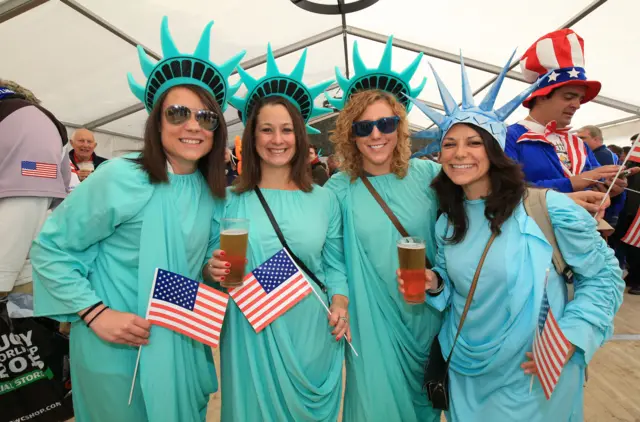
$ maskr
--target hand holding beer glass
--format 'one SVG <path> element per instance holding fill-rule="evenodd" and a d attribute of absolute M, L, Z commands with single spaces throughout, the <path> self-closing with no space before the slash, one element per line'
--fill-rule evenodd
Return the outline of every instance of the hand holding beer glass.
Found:
<path fill-rule="evenodd" d="M 223 219 L 221 222 L 220 245 L 221 249 L 214 251 L 213 256 L 208 265 L 209 273 L 214 281 L 221 283 L 222 287 L 231 289 L 241 286 L 245 275 L 246 256 L 248 240 L 249 219 Z"/>
<path fill-rule="evenodd" d="M 399 290 L 404 296 L 405 301 L 410 304 L 423 304 L 425 301 L 427 289 L 435 289 L 438 283 L 437 278 L 433 272 L 425 268 L 425 240 L 417 237 L 404 237 L 397 241 L 399 263 L 398 278 Z"/>

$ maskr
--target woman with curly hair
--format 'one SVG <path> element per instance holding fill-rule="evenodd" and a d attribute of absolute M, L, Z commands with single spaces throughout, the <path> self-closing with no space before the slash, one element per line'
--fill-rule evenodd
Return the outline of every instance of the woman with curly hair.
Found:
<path fill-rule="evenodd" d="M 351 327 L 354 345 L 361 351 L 361 357 L 346 356 L 347 375 L 344 411 L 344 421 L 439 421 L 439 411 L 432 409 L 422 388 L 423 370 L 431 344 L 441 325 L 440 314 L 424 304 L 410 305 L 397 290 L 395 272 L 399 266 L 395 242 L 402 237 L 364 184 L 365 177 L 387 204 L 409 234 L 423 238 L 426 242 L 427 257 L 433 262 L 435 251 L 434 229 L 438 206 L 435 193 L 429 185 L 441 168 L 434 162 L 409 158 L 411 154 L 406 107 L 392 94 L 377 90 L 368 90 L 352 95 L 338 118 L 332 139 L 343 171 L 333 176 L 325 186 L 336 193 L 341 204 L 343 216 L 345 251 L 348 271 Z"/>

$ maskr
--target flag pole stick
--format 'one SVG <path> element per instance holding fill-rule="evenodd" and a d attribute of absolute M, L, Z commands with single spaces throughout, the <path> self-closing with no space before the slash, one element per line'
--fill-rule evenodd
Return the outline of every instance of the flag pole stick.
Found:
<path fill-rule="evenodd" d="M 135 386 L 135 382 L 137 375 L 141 354 L 142 345 L 139 348 L 135 367 L 131 386 L 129 399 L 128 406 L 130 406 L 132 401 L 133 394 Z M 145 319 L 148 319 L 149 309 L 153 295 L 156 283 L 158 269 L 156 268 L 154 275 L 153 285 L 152 286 L 148 304 Z"/>
<path fill-rule="evenodd" d="M 601 184 L 605 184 L 604 182 L 597 180 L 583 177 L 582 179 L 585 180 Z M 635 190 L 628 188 L 624 188 L 624 190 L 639 194 L 640 194 L 640 191 Z"/>
<path fill-rule="evenodd" d="M 544 289 L 546 289 L 550 272 L 550 268 L 547 268 L 546 271 L 544 285 Z M 532 373 L 530 382 L 529 395 L 531 394 L 535 376 L 536 375 Z M 538 323 L 536 321 L 536 327 L 534 333 L 534 350 L 535 348 L 535 343 L 538 333 L 538 329 L 537 325 Z M 535 362 L 535 350 L 533 351 L 534 355 L 534 364 Z"/>
<path fill-rule="evenodd" d="M 631 155 L 631 153 L 629 153 L 625 158 L 623 162 L 620 166 L 618 171 L 610 185 L 605 195 L 598 208 L 601 208 L 602 206 L 605 202 L 615 184 L 615 182 L 618 178 L 620 174 L 623 170 L 625 165 L 629 159 Z M 638 146 L 640 141 L 640 137 L 639 136 L 633 144 L 631 150 L 632 151 Z"/>
<path fill-rule="evenodd" d="M 329 314 L 331 314 L 331 312 L 322 299 L 316 291 L 312 285 L 311 289 L 322 305 L 328 313 Z M 358 357 L 358 354 L 352 344 L 349 340 L 348 341 L 345 334 L 345 337 L 344 337 L 348 344 L 351 348 L 356 357 Z"/>

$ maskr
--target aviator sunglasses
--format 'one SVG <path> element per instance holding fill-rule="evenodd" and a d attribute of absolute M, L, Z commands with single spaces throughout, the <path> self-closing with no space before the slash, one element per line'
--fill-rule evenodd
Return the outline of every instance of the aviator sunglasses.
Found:
<path fill-rule="evenodd" d="M 191 109 L 183 105 L 172 105 L 167 107 L 164 113 L 167 121 L 173 125 L 181 125 L 188 121 L 191 117 L 192 112 L 195 112 L 195 119 L 201 128 L 208 131 L 213 131 L 218 127 L 219 123 L 218 115 L 213 111 L 204 109 L 200 110 L 195 109 Z"/>
<path fill-rule="evenodd" d="M 354 122 L 352 125 L 352 128 L 355 135 L 359 137 L 364 137 L 368 136 L 372 133 L 374 126 L 377 127 L 380 132 L 384 134 L 390 134 L 396 130 L 400 119 L 397 115 L 392 117 L 387 117 L 374 121 L 370 121 L 366 120 Z"/>

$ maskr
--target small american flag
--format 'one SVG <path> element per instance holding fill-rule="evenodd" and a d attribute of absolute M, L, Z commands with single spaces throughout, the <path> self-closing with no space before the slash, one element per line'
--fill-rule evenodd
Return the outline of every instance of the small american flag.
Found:
<path fill-rule="evenodd" d="M 640 163 L 640 141 L 636 140 L 633 145 L 632 148 L 628 154 L 628 160 Z"/>
<path fill-rule="evenodd" d="M 571 345 L 562 332 L 557 323 L 549 304 L 546 285 L 545 284 L 542 303 L 535 335 L 533 351 L 538 378 L 542 386 L 546 399 L 549 400 L 560 377 L 562 369 L 566 361 Z"/>
<path fill-rule="evenodd" d="M 236 303 L 256 332 L 260 332 L 268 325 L 291 308 L 306 296 L 312 292 L 312 286 L 284 248 L 246 276 L 243 285 L 231 291 L 230 295 Z"/>
<path fill-rule="evenodd" d="M 165 270 L 157 269 L 147 315 L 147 319 L 153 324 L 173 330 L 212 347 L 218 347 L 221 329 L 228 302 L 228 295 L 204 284 Z"/>
<path fill-rule="evenodd" d="M 640 210 L 639 208 L 637 214 L 627 232 L 621 240 L 625 243 L 637 248 L 640 248 Z"/>
<path fill-rule="evenodd" d="M 52 164 L 30 161 L 21 161 L 21 172 L 22 176 L 27 176 L 47 178 L 57 178 L 57 164 Z"/>

